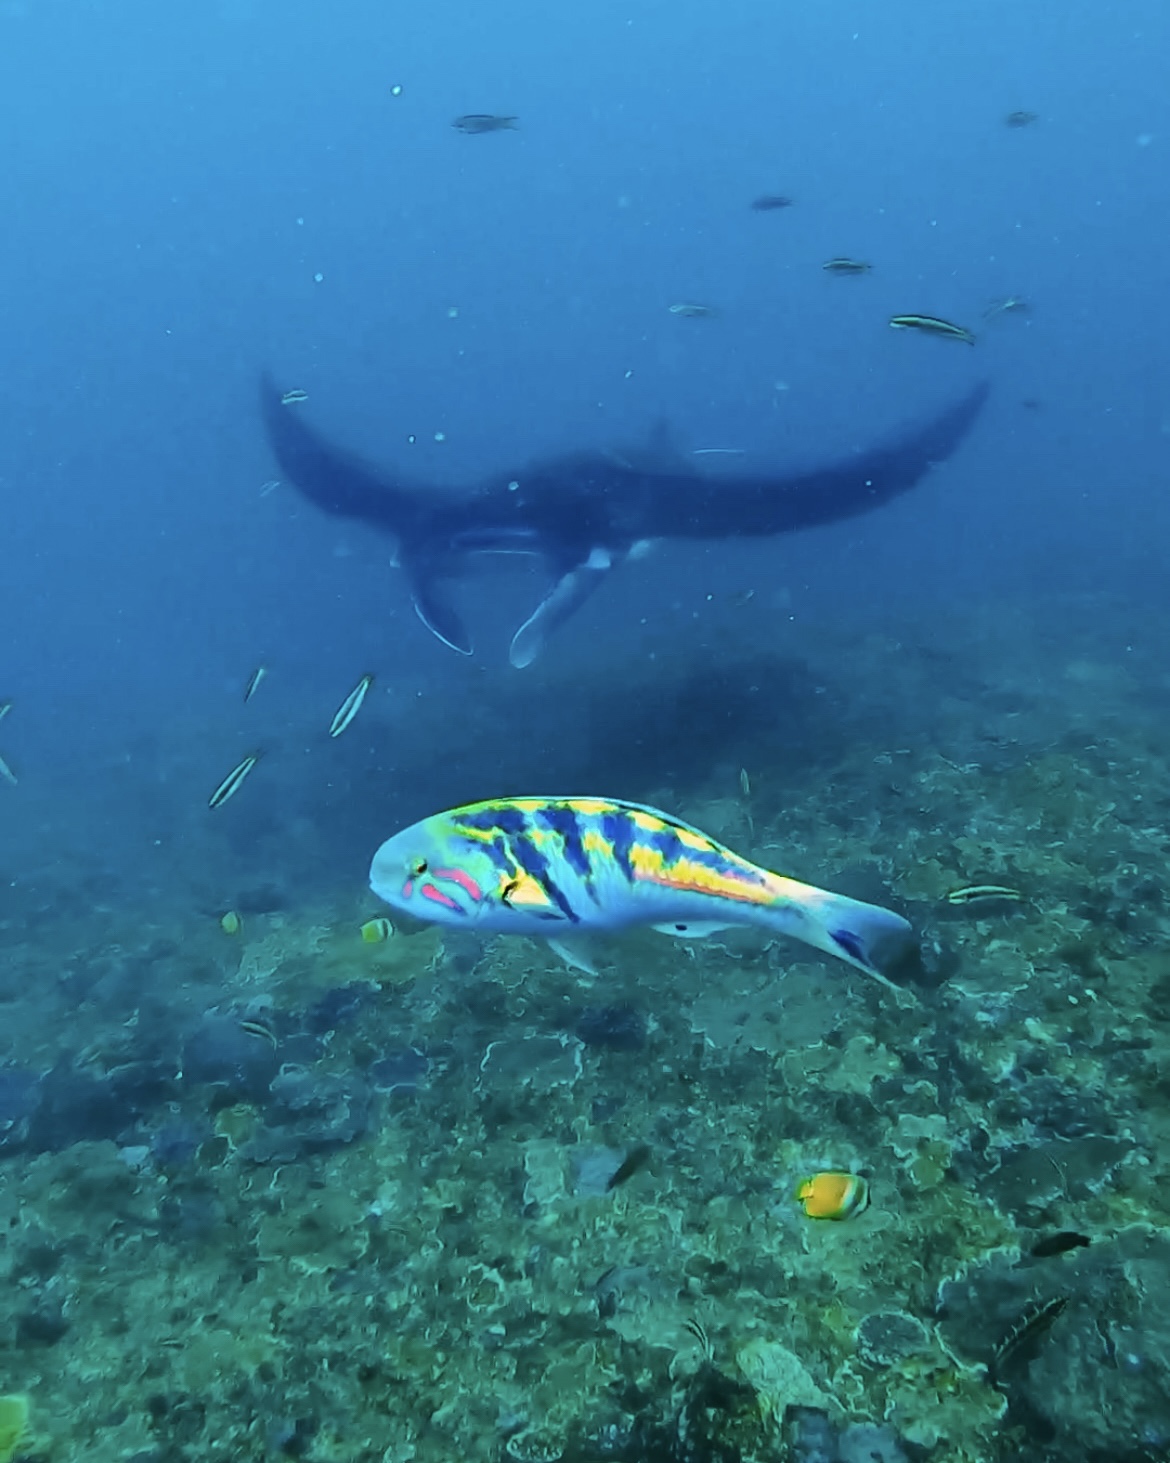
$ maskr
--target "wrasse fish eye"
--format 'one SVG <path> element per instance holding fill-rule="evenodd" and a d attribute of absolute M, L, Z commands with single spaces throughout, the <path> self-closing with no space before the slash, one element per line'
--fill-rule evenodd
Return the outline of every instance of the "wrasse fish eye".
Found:
<path fill-rule="evenodd" d="M 421 877 L 427 873 L 429 866 L 428 862 L 424 857 L 413 861 L 410 867 L 410 871 L 413 877 Z"/>

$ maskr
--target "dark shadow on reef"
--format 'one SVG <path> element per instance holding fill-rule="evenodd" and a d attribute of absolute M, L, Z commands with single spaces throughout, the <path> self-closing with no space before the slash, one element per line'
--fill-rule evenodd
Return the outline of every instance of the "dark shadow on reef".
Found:
<path fill-rule="evenodd" d="M 696 798 L 739 794 L 739 769 L 767 767 L 769 798 L 804 780 L 810 769 L 830 765 L 842 756 L 857 731 L 843 697 L 797 658 L 761 652 L 707 664 L 654 665 L 643 675 L 600 679 L 551 681 L 509 676 L 451 717 L 448 707 L 412 712 L 408 743 L 401 727 L 353 741 L 350 762 L 334 769 L 328 788 L 301 788 L 302 806 L 324 847 L 373 847 L 393 830 L 441 808 L 495 796 L 539 793 L 607 795 L 648 802 L 671 795 L 673 810 L 686 817 L 686 805 Z"/>

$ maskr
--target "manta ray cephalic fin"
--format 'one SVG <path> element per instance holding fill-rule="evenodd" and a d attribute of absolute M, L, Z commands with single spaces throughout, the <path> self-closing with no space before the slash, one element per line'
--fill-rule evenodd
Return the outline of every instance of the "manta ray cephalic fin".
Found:
<path fill-rule="evenodd" d="M 584 561 L 568 569 L 557 577 L 531 615 L 516 631 L 511 642 L 509 658 L 513 668 L 522 669 L 530 665 L 541 652 L 548 636 L 573 615 L 600 586 L 614 567 L 616 560 L 608 550 L 595 548 Z"/>

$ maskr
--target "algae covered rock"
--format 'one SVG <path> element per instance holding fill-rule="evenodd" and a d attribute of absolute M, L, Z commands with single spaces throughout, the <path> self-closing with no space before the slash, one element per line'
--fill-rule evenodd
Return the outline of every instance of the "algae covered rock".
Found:
<path fill-rule="evenodd" d="M 735 1358 L 739 1370 L 755 1392 L 761 1413 L 767 1420 L 779 1423 L 788 1407 L 798 1407 L 826 1410 L 834 1405 L 832 1399 L 820 1389 L 798 1356 L 782 1344 L 760 1337 L 747 1342 L 736 1351 Z"/>

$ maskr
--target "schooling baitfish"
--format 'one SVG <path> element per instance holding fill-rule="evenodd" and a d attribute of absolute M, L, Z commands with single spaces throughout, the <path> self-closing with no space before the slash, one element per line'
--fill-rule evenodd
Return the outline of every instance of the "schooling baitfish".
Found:
<path fill-rule="evenodd" d="M 572 964 L 590 969 L 575 945 L 580 938 L 646 925 L 675 936 L 697 937 L 731 926 L 751 925 L 790 936 L 836 956 L 883 981 L 882 965 L 906 952 L 910 924 L 891 911 L 806 885 L 753 864 L 695 828 L 651 808 L 628 802 L 594 797 L 524 797 L 485 801 L 431 816 L 392 836 L 375 853 L 370 874 L 371 889 L 392 908 L 444 925 L 545 939 Z"/>

